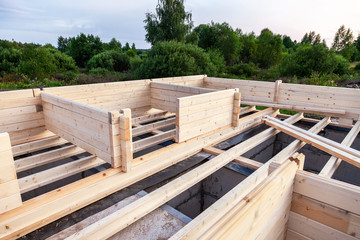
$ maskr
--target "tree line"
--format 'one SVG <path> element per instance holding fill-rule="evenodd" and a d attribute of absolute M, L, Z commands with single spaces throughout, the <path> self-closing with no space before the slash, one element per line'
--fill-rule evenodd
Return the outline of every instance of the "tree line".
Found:
<path fill-rule="evenodd" d="M 177 76 L 196 74 L 206 74 L 213 76 L 268 80 L 282 78 L 295 79 L 310 79 L 312 84 L 335 84 L 333 80 L 340 80 L 344 78 L 355 78 L 360 77 L 360 64 L 350 64 L 360 60 L 360 34 L 356 39 L 351 29 L 341 26 L 336 33 L 332 44 L 329 48 L 323 38 L 313 31 L 306 33 L 300 41 L 292 40 L 290 36 L 277 34 L 265 27 L 258 36 L 254 32 L 245 33 L 240 29 L 235 29 L 227 23 L 211 23 L 194 26 L 191 12 L 186 12 L 183 0 L 159 0 L 155 13 L 147 12 L 144 19 L 146 33 L 145 38 L 152 46 L 149 50 L 136 49 L 135 44 L 122 44 L 114 38 L 105 44 L 98 36 L 81 33 L 74 37 L 59 37 L 57 48 L 49 44 L 42 46 L 38 44 L 24 44 L 12 41 L 0 40 L 0 75 L 2 82 L 10 81 L 25 81 L 30 82 L 34 80 L 51 80 L 58 83 L 64 81 L 74 84 L 78 83 L 79 75 L 95 75 L 101 78 L 110 74 L 118 77 L 110 80 L 132 79 Z"/>

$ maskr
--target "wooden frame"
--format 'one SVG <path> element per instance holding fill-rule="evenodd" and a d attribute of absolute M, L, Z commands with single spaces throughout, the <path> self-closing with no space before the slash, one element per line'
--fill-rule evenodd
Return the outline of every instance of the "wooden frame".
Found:
<path fill-rule="evenodd" d="M 290 237 L 327 239 L 331 235 L 343 239 L 359 239 L 360 211 L 360 192 L 359 187 L 330 179 L 342 159 L 355 166 L 360 167 L 360 152 L 349 147 L 359 133 L 360 108 L 355 102 L 360 96 L 360 90 L 286 84 L 279 81 L 274 83 L 212 78 L 202 75 L 194 76 L 53 88 L 41 90 L 37 89 L 0 93 L 4 101 L 0 106 L 0 130 L 8 133 L 0 134 L 0 155 L 7 156 L 2 163 L 0 182 L 1 191 L 0 226 L 0 239 L 17 238 L 90 204 L 202 151 L 212 154 L 213 158 L 131 204 L 71 236 L 71 239 L 86 238 L 105 239 L 160 206 L 230 162 L 234 162 L 253 169 L 253 173 L 214 204 L 199 215 L 171 238 L 230 238 L 237 237 L 267 239 Z M 240 156 L 281 132 L 298 138 L 264 163 Z M 296 153 L 307 144 L 317 147 L 333 155 L 323 169 L 319 176 L 302 170 L 304 156 Z M 51 183 L 109 163 L 113 166 L 107 169 L 98 167 L 100 172 L 35 197 L 22 203 L 20 194 L 44 187 Z M 263 123 L 271 127 L 227 150 L 216 149 L 216 144 L 257 126 Z M 341 144 L 317 135 L 327 125 L 345 127 L 351 129 Z M 312 122 L 314 126 L 306 131 L 292 125 L 299 121 Z M 151 147 L 170 140 L 174 143 L 145 154 Z M 327 116 L 320 120 L 304 117 L 304 113 L 315 113 Z M 300 111 L 292 116 L 281 115 L 278 108 Z M 32 169 L 48 165 L 56 164 L 52 167 L 32 173 Z M 6 192 L 3 185 L 10 181 L 15 185 Z M 55 163 L 70 157 L 74 159 L 60 165 Z M 5 203 L 5 197 L 10 194 L 15 200 Z M 260 111 L 256 110 L 255 106 L 269 107 Z M 338 124 L 332 121 L 332 117 L 340 118 Z M 240 102 L 250 106 L 240 108 Z M 275 116 L 287 118 L 281 122 Z M 18 173 L 23 173 L 19 179 L 15 178 Z M 133 159 L 133 153 L 140 155 Z M 29 174 L 22 176 L 28 170 Z"/>

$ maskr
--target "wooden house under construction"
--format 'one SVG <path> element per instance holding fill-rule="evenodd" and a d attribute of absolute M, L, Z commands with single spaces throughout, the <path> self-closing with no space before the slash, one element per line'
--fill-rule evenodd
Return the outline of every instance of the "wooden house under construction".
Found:
<path fill-rule="evenodd" d="M 0 92 L 0 239 L 157 239 L 360 239 L 360 109 L 360 89 L 352 89 L 282 83 L 213 78 L 203 75 L 193 76 L 142 80 Z"/>

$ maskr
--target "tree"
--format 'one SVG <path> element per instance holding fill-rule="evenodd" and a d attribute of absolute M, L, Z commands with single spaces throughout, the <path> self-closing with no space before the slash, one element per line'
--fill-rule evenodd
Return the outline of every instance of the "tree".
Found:
<path fill-rule="evenodd" d="M 130 48 L 130 46 L 128 42 L 126 42 L 124 48 L 123 46 L 123 51 L 125 51 L 125 52 L 129 50 Z"/>
<path fill-rule="evenodd" d="M 258 45 L 258 43 L 257 45 L 258 40 L 256 37 L 254 32 L 247 34 L 241 34 L 240 36 L 240 40 L 242 47 L 240 50 L 240 61 L 241 61 L 245 63 L 255 62 L 256 60 L 256 53 Z"/>
<path fill-rule="evenodd" d="M 354 39 L 353 34 L 350 28 L 346 29 L 344 25 L 342 25 L 337 31 L 334 38 L 334 41 L 332 46 L 335 50 L 335 51 L 339 52 L 348 47 L 353 43 Z"/>
<path fill-rule="evenodd" d="M 284 47 L 287 49 L 293 49 L 295 46 L 295 44 L 289 36 L 285 35 L 284 35 L 282 39 Z"/>
<path fill-rule="evenodd" d="M 98 36 L 88 35 L 83 34 L 85 33 L 81 33 L 81 34 L 75 37 L 71 38 L 69 45 L 68 45 L 66 53 L 72 57 L 76 62 L 79 67 L 85 67 L 87 63 L 88 60 L 93 56 L 103 51 L 103 44 Z"/>
<path fill-rule="evenodd" d="M 148 52 L 148 57 L 142 62 L 140 66 L 136 68 L 135 75 L 138 78 L 147 78 L 164 77 L 203 74 L 215 75 L 219 70 L 218 65 L 213 64 L 212 60 L 221 66 L 219 56 L 215 56 L 215 52 L 213 56 L 210 56 L 202 49 L 192 44 L 187 44 L 174 41 L 166 41 L 155 44 Z"/>
<path fill-rule="evenodd" d="M 105 43 L 104 46 L 105 44 L 104 48 L 107 50 L 120 50 L 120 52 L 122 48 L 122 44 L 114 38 L 112 38 L 109 43 Z"/>
<path fill-rule="evenodd" d="M 62 52 L 64 53 L 66 51 L 71 40 L 71 38 L 65 38 L 61 36 L 59 36 L 58 39 L 58 47 L 57 49 Z"/>
<path fill-rule="evenodd" d="M 314 31 L 310 31 L 310 32 L 305 34 L 302 39 L 301 42 L 301 43 L 305 44 L 309 44 L 313 45 L 320 44 L 321 42 L 321 38 L 320 34 L 316 34 Z"/>
<path fill-rule="evenodd" d="M 328 49 L 327 47 L 321 44 L 312 45 L 310 44 L 302 44 L 297 47 L 294 53 L 286 54 L 280 65 L 280 68 L 282 75 L 287 76 L 310 77 L 312 72 L 316 71 L 320 74 L 326 74 L 330 73 L 343 74 L 348 70 L 348 61 L 344 58 L 333 51 Z"/>
<path fill-rule="evenodd" d="M 256 60 L 257 62 L 261 68 L 268 68 L 279 63 L 281 59 L 282 55 L 282 43 L 281 36 L 279 35 L 275 35 L 268 29 L 266 28 L 261 31 L 260 37 L 259 35 L 257 45 Z"/>
<path fill-rule="evenodd" d="M 193 26 L 192 18 L 192 14 L 188 12 L 185 12 L 184 4 L 184 0 L 159 0 L 158 4 L 156 8 L 156 14 L 148 12 L 146 14 L 146 19 L 144 20 L 146 33 L 145 40 L 153 45 L 158 42 L 163 41 L 168 41 L 173 40 L 181 42 L 185 42 L 185 36 L 190 33 Z"/>
<path fill-rule="evenodd" d="M 241 48 L 240 44 L 240 40 L 238 35 L 232 28 L 227 22 L 221 23 L 223 24 L 211 22 L 211 24 L 202 24 L 195 28 L 194 32 L 198 34 L 198 46 L 206 50 L 214 49 L 218 49 L 223 55 L 227 64 L 228 65 L 232 65 L 238 60 L 240 48 Z"/>
<path fill-rule="evenodd" d="M 357 38 L 354 42 L 354 44 L 358 51 L 360 52 L 360 33 Z"/>

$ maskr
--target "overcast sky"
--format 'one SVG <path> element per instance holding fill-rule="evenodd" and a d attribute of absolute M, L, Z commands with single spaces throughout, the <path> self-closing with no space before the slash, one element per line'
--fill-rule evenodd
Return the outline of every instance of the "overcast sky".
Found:
<path fill-rule="evenodd" d="M 149 44 L 145 42 L 145 33 L 143 20 L 147 11 L 155 12 L 157 0 L 58 0 L 0 0 L 0 39 L 13 40 L 23 42 L 31 42 L 43 44 L 50 43 L 57 47 L 57 38 L 61 35 L 65 37 L 75 36 L 81 33 L 98 35 L 104 43 L 114 37 L 123 44 L 126 42 L 135 43 L 137 48 L 150 48 Z M 332 43 L 336 31 L 342 24 L 352 29 L 355 37 L 360 33 L 360 0 L 303 0 L 299 1 L 287 0 L 186 0 L 185 4 L 186 11 L 191 11 L 195 26 L 205 23 L 216 22 L 228 22 L 234 29 L 239 28 L 246 32 L 254 31 L 258 35 L 262 29 L 267 27 L 275 33 L 288 35 L 299 41 L 306 32 L 313 31 L 320 34 L 326 41 L 328 45 Z"/>

